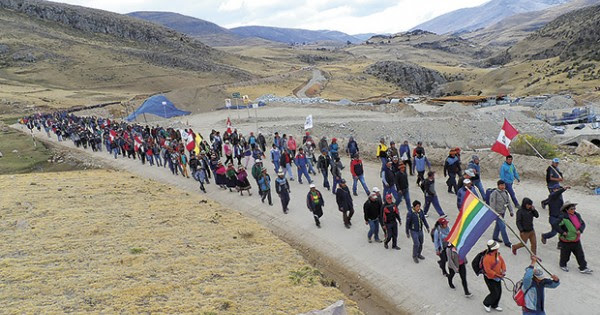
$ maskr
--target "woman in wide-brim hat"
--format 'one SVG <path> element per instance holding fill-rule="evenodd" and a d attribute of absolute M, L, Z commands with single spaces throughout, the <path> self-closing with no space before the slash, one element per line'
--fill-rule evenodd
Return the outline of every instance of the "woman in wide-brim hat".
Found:
<path fill-rule="evenodd" d="M 574 255 L 578 263 L 580 272 L 586 274 L 592 273 L 592 270 L 587 267 L 587 263 L 585 259 L 585 255 L 581 243 L 581 235 L 584 231 L 586 226 L 580 214 L 576 210 L 576 203 L 568 202 L 567 200 L 561 208 L 561 216 L 554 226 L 554 228 L 558 231 L 561 250 L 559 264 L 561 269 L 567 273 L 569 270 L 567 264 L 572 253 Z"/>

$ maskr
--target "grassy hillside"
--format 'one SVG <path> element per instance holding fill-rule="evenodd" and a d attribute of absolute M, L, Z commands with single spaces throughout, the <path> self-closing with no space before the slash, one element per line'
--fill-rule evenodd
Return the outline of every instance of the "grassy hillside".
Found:
<path fill-rule="evenodd" d="M 360 314 L 355 303 L 348 299 L 317 270 L 312 268 L 297 252 L 256 222 L 218 204 L 159 183 L 140 179 L 128 173 L 102 170 L 18 175 L 0 175 L 3 209 L 0 233 L 0 242 L 3 252 L 0 262 L 0 296 L 3 311 L 9 313 L 161 313 L 226 314 L 295 314 L 323 308 L 343 298 L 349 305 L 349 314 Z"/>

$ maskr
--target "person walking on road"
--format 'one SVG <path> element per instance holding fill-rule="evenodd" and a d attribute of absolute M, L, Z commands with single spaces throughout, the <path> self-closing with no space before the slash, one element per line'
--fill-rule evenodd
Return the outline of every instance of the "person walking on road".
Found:
<path fill-rule="evenodd" d="M 460 162 L 460 158 L 456 154 L 455 148 L 449 151 L 449 156 L 445 159 L 444 166 L 444 177 L 448 177 L 446 183 L 448 187 L 448 193 L 458 194 L 458 191 L 456 179 L 457 175 L 459 175 L 461 171 Z"/>
<path fill-rule="evenodd" d="M 360 182 L 368 197 L 370 193 L 364 178 L 364 167 L 361 159 L 360 158 L 358 153 L 354 153 L 350 166 L 350 170 L 353 178 L 353 195 L 357 197 L 357 182 L 361 181 Z"/>
<path fill-rule="evenodd" d="M 407 238 L 412 238 L 413 242 L 413 249 L 412 256 L 415 263 L 419 263 L 419 260 L 424 260 L 425 258 L 422 254 L 423 245 L 424 237 L 423 228 L 424 226 L 429 234 L 429 226 L 424 214 L 421 210 L 421 203 L 417 200 L 413 201 L 413 206 L 412 211 L 407 212 L 406 224 L 405 226 Z"/>
<path fill-rule="evenodd" d="M 343 219 L 345 227 L 349 229 L 351 226 L 351 219 L 354 213 L 353 202 L 351 194 L 349 188 L 346 183 L 346 179 L 340 179 L 340 187 L 336 191 L 336 201 L 338 206 L 338 210 L 343 213 Z"/>
<path fill-rule="evenodd" d="M 357 143 L 353 137 L 351 136 L 349 139 L 346 150 L 346 154 L 347 153 L 349 157 L 359 154 L 359 148 Z"/>
<path fill-rule="evenodd" d="M 541 235 L 541 240 L 542 244 L 546 244 L 547 239 L 554 237 L 559 231 L 554 228 L 555 224 L 559 221 L 561 214 L 561 209 L 564 204 L 563 193 L 570 188 L 569 186 L 563 187 L 559 186 L 554 188 L 552 192 L 549 195 L 547 199 L 541 202 L 543 209 L 548 205 L 549 213 L 549 222 L 551 226 L 551 231 Z M 560 249 L 560 241 L 559 241 L 556 249 Z"/>
<path fill-rule="evenodd" d="M 486 192 L 486 191 L 483 186 L 481 179 L 481 171 L 480 160 L 479 156 L 473 154 L 472 159 L 469 163 L 467 168 L 472 170 L 474 172 L 474 176 L 471 179 L 473 186 L 477 188 L 480 192 L 480 196 L 485 196 Z"/>
<path fill-rule="evenodd" d="M 284 150 L 281 156 L 280 160 L 280 164 L 282 168 L 282 170 L 286 173 L 290 180 L 290 181 L 294 181 L 293 173 L 292 170 L 291 165 L 293 161 L 293 159 L 288 150 Z"/>
<path fill-rule="evenodd" d="M 263 168 L 261 174 L 258 179 L 258 184 L 261 197 L 261 202 L 264 203 L 266 197 L 267 199 L 268 197 L 268 202 L 270 206 L 272 206 L 271 185 L 271 179 L 267 172 L 267 168 Z"/>
<path fill-rule="evenodd" d="M 478 197 L 478 195 L 475 190 L 470 179 L 464 179 L 463 182 L 463 187 L 460 188 L 457 193 L 457 208 L 460 212 L 462 205 L 467 194 L 467 191 L 469 191 Z"/>
<path fill-rule="evenodd" d="M 331 164 L 331 160 L 325 149 L 318 158 L 317 167 L 320 173 L 322 174 L 323 178 L 323 187 L 327 189 L 328 190 L 330 190 L 330 184 L 328 180 L 328 175 Z"/>
<path fill-rule="evenodd" d="M 514 191 L 513 186 L 514 181 L 520 182 L 520 178 L 515 165 L 513 163 L 513 159 L 512 155 L 507 155 L 505 161 L 502 165 L 500 169 L 500 179 L 505 182 L 506 189 L 510 195 L 515 207 L 520 207 Z"/>
<path fill-rule="evenodd" d="M 421 187 L 424 193 L 425 201 L 424 215 L 428 218 L 428 212 L 431 205 L 434 207 L 440 217 L 444 217 L 446 216 L 440 205 L 436 190 L 435 189 L 435 171 L 429 171 L 427 179 L 426 179 L 421 183 Z"/>
<path fill-rule="evenodd" d="M 281 152 L 278 147 L 274 144 L 273 143 L 272 148 L 270 151 L 271 159 L 274 166 L 274 170 L 276 174 L 277 172 L 278 174 L 280 166 Z"/>
<path fill-rule="evenodd" d="M 504 219 L 507 208 L 512 218 L 514 216 L 514 212 L 509 195 L 505 188 L 505 183 L 500 179 L 497 183 L 497 189 L 495 189 L 490 193 L 489 200 L 489 205 L 498 215 L 493 233 L 493 240 L 499 243 L 503 242 L 505 246 L 511 248 L 512 244 L 506 231 L 506 225 Z M 502 240 L 499 239 L 501 233 Z"/>
<path fill-rule="evenodd" d="M 563 175 L 559 168 L 560 159 L 555 157 L 552 161 L 551 165 L 547 168 L 546 173 L 546 181 L 549 192 L 550 193 L 552 192 L 554 188 L 559 187 L 561 183 L 563 180 Z"/>
<path fill-rule="evenodd" d="M 306 200 L 308 209 L 312 212 L 315 223 L 318 228 L 322 227 L 319 219 L 323 216 L 323 211 L 322 209 L 325 203 L 321 192 L 317 190 L 314 184 L 309 185 L 310 189 L 308 193 Z"/>
<path fill-rule="evenodd" d="M 522 280 L 522 286 L 521 288 L 524 293 L 524 298 L 525 304 L 522 308 L 522 315 L 546 315 L 544 303 L 545 299 L 545 288 L 557 288 L 560 284 L 559 279 L 555 274 L 551 275 L 551 279 L 543 278 L 544 274 L 542 270 L 538 268 L 534 268 L 539 259 L 534 255 L 532 255 L 530 265 L 525 270 L 525 274 Z"/>
<path fill-rule="evenodd" d="M 555 229 L 560 233 L 561 248 L 559 265 L 563 271 L 568 272 L 569 270 L 567 266 L 571 253 L 574 255 L 578 263 L 580 272 L 586 274 L 591 274 L 592 270 L 588 268 L 581 242 L 581 234 L 584 232 L 586 225 L 581 216 L 576 210 L 577 203 L 565 202 L 561 210 L 562 214 L 558 221 L 555 225 Z"/>
<path fill-rule="evenodd" d="M 448 226 L 449 221 L 445 218 L 439 218 L 432 229 L 431 235 L 434 243 L 434 248 L 437 256 L 439 257 L 438 264 L 439 265 L 443 275 L 447 277 L 446 264 L 448 258 L 446 254 L 446 248 L 448 243 L 445 240 L 448 235 L 449 235 L 450 229 Z"/>
<path fill-rule="evenodd" d="M 342 165 L 339 157 L 338 157 L 334 159 L 334 161 L 331 166 L 332 179 L 333 183 L 332 194 L 336 194 L 337 190 L 337 186 L 341 183 L 342 179 L 342 171 L 343 167 Z"/>
<path fill-rule="evenodd" d="M 287 214 L 289 210 L 288 207 L 290 200 L 290 187 L 289 183 L 285 177 L 285 173 L 281 170 L 278 174 L 278 176 L 275 180 L 275 184 L 276 192 L 280 198 L 281 199 L 282 207 L 283 212 Z"/>
<path fill-rule="evenodd" d="M 485 311 L 489 313 L 493 309 L 500 311 L 504 310 L 499 305 L 502 292 L 502 286 L 501 282 L 505 276 L 506 272 L 506 266 L 504 261 L 498 250 L 500 247 L 499 243 L 493 240 L 489 240 L 487 243 L 487 252 L 484 256 L 483 260 L 484 280 L 490 292 L 484 299 L 483 303 Z"/>
<path fill-rule="evenodd" d="M 421 154 L 419 154 L 414 157 L 413 168 L 413 172 L 416 171 L 417 173 L 417 182 L 416 180 L 417 185 L 421 185 L 420 184 L 424 179 L 425 181 L 425 171 L 427 167 L 427 171 L 431 171 L 431 165 L 427 157 Z"/>
<path fill-rule="evenodd" d="M 304 152 L 303 148 L 299 148 L 298 150 L 298 154 L 296 156 L 294 161 L 297 167 L 298 177 L 298 183 L 302 185 L 302 176 L 304 175 L 309 184 L 312 184 L 312 180 L 308 172 L 308 166 L 309 162 Z"/>
<path fill-rule="evenodd" d="M 386 146 L 384 138 L 381 138 L 379 143 L 377 147 L 376 155 L 378 159 L 380 159 L 382 167 L 382 169 L 384 169 L 388 160 L 388 147 Z"/>
<path fill-rule="evenodd" d="M 398 193 L 396 189 L 395 180 L 395 170 L 393 169 L 393 165 L 392 161 L 386 161 L 386 167 L 382 170 L 381 174 L 382 182 L 384 189 L 383 195 L 391 194 L 394 198 L 396 206 L 399 204 Z"/>
<path fill-rule="evenodd" d="M 410 147 L 408 141 L 405 140 L 399 149 L 399 154 L 402 161 L 407 167 L 408 171 L 410 172 L 410 176 L 414 176 L 413 172 L 411 156 L 411 152 Z"/>
<path fill-rule="evenodd" d="M 401 220 L 397 206 L 394 202 L 393 197 L 390 193 L 385 196 L 385 203 L 382 208 L 381 220 L 386 234 L 384 245 L 385 248 L 388 249 L 388 245 L 391 239 L 393 249 L 400 250 L 400 247 L 397 246 L 398 228 L 398 224 L 402 225 L 401 224 Z"/>
<path fill-rule="evenodd" d="M 403 199 L 404 199 L 408 213 L 411 211 L 411 203 L 409 189 L 409 183 L 408 179 L 407 166 L 404 164 L 400 164 L 397 171 L 394 176 L 395 176 L 394 181 L 397 193 L 398 193 L 398 198 L 397 202 L 399 203 Z"/>
<path fill-rule="evenodd" d="M 456 248 L 449 242 L 445 250 L 445 254 L 448 260 L 448 267 L 449 273 L 447 277 L 449 287 L 452 289 L 456 289 L 453 283 L 453 279 L 456 273 L 458 273 L 460 277 L 462 286 L 464 291 L 465 297 L 469 298 L 473 297 L 468 288 L 466 270 L 466 259 L 461 259 Z"/>
<path fill-rule="evenodd" d="M 372 237 L 374 237 L 375 242 L 381 243 L 379 236 L 380 213 L 383 205 L 376 192 L 372 192 L 364 204 L 363 207 L 365 224 L 369 226 L 369 230 L 367 234 L 369 243 L 373 242 L 372 241 Z"/>
<path fill-rule="evenodd" d="M 521 206 L 517 212 L 516 217 L 516 225 L 520 232 L 520 236 L 522 240 L 526 243 L 529 241 L 531 244 L 531 251 L 535 256 L 537 253 L 537 244 L 535 232 L 533 223 L 533 219 L 540 217 L 538 212 L 533 205 L 533 201 L 528 198 L 524 198 Z M 517 254 L 517 250 L 525 246 L 523 243 L 519 243 L 512 246 L 512 252 L 515 256 Z"/>

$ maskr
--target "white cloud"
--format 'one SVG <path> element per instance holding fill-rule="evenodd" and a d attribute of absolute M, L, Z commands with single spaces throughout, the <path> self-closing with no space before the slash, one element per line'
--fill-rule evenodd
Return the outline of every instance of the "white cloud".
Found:
<path fill-rule="evenodd" d="M 476 6 L 484 3 L 490 0 L 298 0 L 294 1 L 284 0 L 203 0 L 199 1 L 177 0 L 67 0 L 63 2 L 102 9 L 122 13 L 137 11 L 172 11 L 211 21 L 226 27 L 233 27 L 247 25 L 261 25 L 282 27 L 316 29 L 326 29 L 337 30 L 352 34 L 373 32 L 378 33 L 393 33 L 406 30 L 439 15 L 461 8 Z"/>

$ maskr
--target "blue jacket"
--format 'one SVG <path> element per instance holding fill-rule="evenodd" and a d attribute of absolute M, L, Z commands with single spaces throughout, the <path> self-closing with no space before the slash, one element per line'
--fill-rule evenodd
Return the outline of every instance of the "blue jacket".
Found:
<path fill-rule="evenodd" d="M 475 163 L 472 161 L 468 164 L 468 168 L 470 169 L 474 169 L 476 172 L 476 176 L 471 179 L 472 181 L 476 181 L 480 180 L 481 165 Z"/>
<path fill-rule="evenodd" d="M 406 234 L 409 234 L 409 231 L 422 231 L 424 225 L 429 231 L 429 226 L 426 219 L 423 211 L 419 211 L 418 213 L 413 210 L 407 213 L 407 218 L 405 228 L 406 230 Z M 418 222 L 421 221 L 421 224 Z"/>
<path fill-rule="evenodd" d="M 504 162 L 501 167 L 499 173 L 501 181 L 502 179 L 505 183 L 512 184 L 515 180 L 515 179 L 520 181 L 520 178 L 516 168 L 513 163 L 509 165 L 508 163 Z"/>
<path fill-rule="evenodd" d="M 271 158 L 273 162 L 273 163 L 278 165 L 280 160 L 281 154 L 281 152 L 277 149 L 271 149 Z"/>
<path fill-rule="evenodd" d="M 434 246 L 436 251 L 440 251 L 444 250 L 443 245 L 443 241 L 448 235 L 451 229 L 447 226 L 446 228 L 442 228 L 441 226 L 437 226 L 439 227 L 435 229 L 433 233 L 434 239 Z"/>
<path fill-rule="evenodd" d="M 294 161 L 297 167 L 302 169 L 306 168 L 308 161 L 305 155 L 303 154 L 297 154 Z"/>
<path fill-rule="evenodd" d="M 266 191 L 270 190 L 270 185 L 271 180 L 269 175 L 267 174 L 265 175 L 261 175 L 258 180 L 259 187 L 261 191 Z"/>
<path fill-rule="evenodd" d="M 339 146 L 337 143 L 332 143 L 331 145 L 330 143 L 329 149 L 330 155 L 338 154 Z"/>
<path fill-rule="evenodd" d="M 535 285 L 533 278 L 533 274 L 534 270 L 532 266 L 528 266 L 525 270 L 526 271 L 523 280 L 522 285 L 522 289 L 525 294 L 525 306 L 528 310 L 533 311 L 544 311 L 544 306 L 542 305 L 544 298 L 544 288 L 555 288 L 559 286 L 560 282 L 554 281 L 550 279 L 543 279 L 539 284 Z M 538 287 L 541 290 L 538 293 Z"/>
<path fill-rule="evenodd" d="M 421 158 L 415 157 L 414 160 L 413 167 L 413 171 L 416 169 L 417 172 L 424 172 L 426 168 L 426 167 L 430 169 L 431 167 L 431 165 L 426 156 L 422 156 Z"/>
<path fill-rule="evenodd" d="M 410 159 L 411 155 L 410 148 L 408 144 L 401 144 L 399 148 L 399 155 L 400 159 L 406 152 L 406 157 Z"/>
<path fill-rule="evenodd" d="M 358 146 L 356 141 L 351 137 L 347 145 L 347 150 L 345 151 L 351 155 L 351 156 L 359 152 Z"/>

